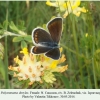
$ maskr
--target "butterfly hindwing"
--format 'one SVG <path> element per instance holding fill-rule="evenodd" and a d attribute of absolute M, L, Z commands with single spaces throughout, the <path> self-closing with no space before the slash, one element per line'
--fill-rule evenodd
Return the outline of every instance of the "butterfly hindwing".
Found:
<path fill-rule="evenodd" d="M 41 28 L 35 28 L 32 32 L 32 39 L 34 44 L 37 44 L 43 42 L 52 42 L 52 40 L 50 34 L 43 29 Z"/>
<path fill-rule="evenodd" d="M 55 18 L 52 20 L 48 22 L 47 27 L 49 31 L 54 42 L 59 43 L 60 38 L 62 33 L 62 18 L 60 17 L 56 17 L 58 18 Z"/>
<path fill-rule="evenodd" d="M 59 48 L 56 48 L 52 49 L 46 53 L 45 54 L 46 56 L 56 60 L 59 59 L 60 55 L 60 53 Z"/>
<path fill-rule="evenodd" d="M 31 53 L 35 54 L 39 54 L 47 52 L 53 48 L 39 46 L 33 46 L 31 50 Z"/>

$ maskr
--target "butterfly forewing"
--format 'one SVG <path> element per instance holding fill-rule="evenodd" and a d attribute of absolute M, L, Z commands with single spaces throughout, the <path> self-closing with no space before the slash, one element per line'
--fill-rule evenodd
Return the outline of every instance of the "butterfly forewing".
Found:
<path fill-rule="evenodd" d="M 33 42 L 37 44 L 43 42 L 52 42 L 52 40 L 50 34 L 43 29 L 41 28 L 35 28 L 32 33 L 32 38 Z"/>
<path fill-rule="evenodd" d="M 36 54 L 44 53 L 47 52 L 53 48 L 44 47 L 40 46 L 33 46 L 31 50 L 31 53 Z"/>
<path fill-rule="evenodd" d="M 62 32 L 62 18 L 58 17 L 59 18 L 56 18 L 50 21 L 47 25 L 47 27 L 49 31 L 54 42 L 58 43 L 60 40 L 60 39 Z"/>
<path fill-rule="evenodd" d="M 53 49 L 52 49 L 45 54 L 46 56 L 56 60 L 59 59 L 60 55 L 60 53 L 59 48 L 55 48 Z"/>

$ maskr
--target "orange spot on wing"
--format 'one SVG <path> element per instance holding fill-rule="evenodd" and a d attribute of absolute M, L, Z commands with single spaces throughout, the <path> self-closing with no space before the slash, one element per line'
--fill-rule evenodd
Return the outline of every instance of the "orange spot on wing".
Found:
<path fill-rule="evenodd" d="M 35 42 L 38 43 L 38 38 L 36 37 L 34 37 Z"/>
<path fill-rule="evenodd" d="M 38 51 L 37 50 L 36 46 L 34 49 L 34 52 Z"/>
<path fill-rule="evenodd" d="M 37 38 L 37 34 L 36 33 L 34 37 Z"/>

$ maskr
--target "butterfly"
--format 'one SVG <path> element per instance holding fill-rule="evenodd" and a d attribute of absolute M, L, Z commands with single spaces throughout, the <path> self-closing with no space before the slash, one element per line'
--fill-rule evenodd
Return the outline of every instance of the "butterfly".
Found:
<path fill-rule="evenodd" d="M 36 27 L 38 28 L 33 29 L 32 34 L 32 40 L 35 46 L 34 45 L 31 49 L 31 53 L 34 54 L 39 54 L 44 53 L 45 55 L 46 56 L 51 58 L 55 60 L 58 60 L 60 58 L 60 54 L 59 45 L 58 46 L 61 37 L 62 31 L 62 19 L 61 17 L 57 17 L 51 20 L 47 23 L 47 28 L 49 32 L 48 32 L 42 28 L 40 27 Z"/>

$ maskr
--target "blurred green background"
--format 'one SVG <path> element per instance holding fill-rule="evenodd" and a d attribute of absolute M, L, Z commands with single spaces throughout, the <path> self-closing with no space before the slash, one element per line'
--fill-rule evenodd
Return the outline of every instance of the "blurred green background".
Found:
<path fill-rule="evenodd" d="M 65 54 L 67 59 L 64 64 L 68 64 L 68 69 L 65 73 L 64 72 L 63 77 L 56 76 L 58 80 L 54 83 L 52 87 L 48 87 L 51 88 L 66 88 L 73 89 L 71 88 L 78 89 L 92 89 L 92 88 L 96 89 L 100 88 L 100 8 L 99 10 L 100 2 L 98 1 L 93 2 L 89 1 L 82 1 L 80 6 L 84 6 L 88 11 L 87 13 L 83 13 L 78 17 L 72 14 L 68 15 L 67 17 L 63 19 L 63 31 L 61 39 L 60 44 L 63 49 L 63 54 Z M 23 45 L 27 45 L 29 51 L 33 44 L 31 40 L 27 42 L 28 41 L 23 41 L 26 43 L 22 43 L 22 41 L 14 42 L 13 39 L 16 36 L 8 34 L 9 33 L 5 34 L 5 30 L 12 32 L 18 35 L 19 30 L 23 31 L 29 35 L 31 35 L 32 31 L 35 27 L 39 26 L 43 27 L 43 25 L 47 23 L 53 16 L 57 16 L 58 12 L 55 7 L 51 7 L 47 5 L 46 6 L 46 1 L 28 1 L 30 2 L 24 1 L 8 1 L 10 2 L 4 1 L 0 1 L 0 43 L 3 45 L 0 45 L 0 57 L 1 55 L 0 62 L 0 88 L 16 88 L 18 87 L 14 85 L 12 77 L 8 74 L 8 68 L 6 68 L 10 65 L 13 65 L 13 58 L 16 56 L 23 46 Z M 37 86 L 37 85 L 33 88 L 41 88 L 41 86 Z M 14 28 L 14 24 L 18 29 Z M 4 47 L 3 52 L 1 49 Z M 19 87 L 18 88 L 22 88 L 22 87 L 17 86 Z M 32 87 L 27 87 L 30 88 Z M 10 83 L 10 87 L 9 86 Z"/>

